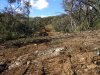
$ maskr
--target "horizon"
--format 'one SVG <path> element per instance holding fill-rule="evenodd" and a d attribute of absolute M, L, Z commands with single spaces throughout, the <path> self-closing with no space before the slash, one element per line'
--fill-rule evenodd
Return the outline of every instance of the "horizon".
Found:
<path fill-rule="evenodd" d="M 43 17 L 56 16 L 64 13 L 64 10 L 62 4 L 62 0 L 30 0 L 30 3 L 32 7 L 30 9 L 30 15 L 28 16 L 33 17 Z M 0 0 L 0 6 L 2 11 L 4 8 L 4 7 L 8 6 L 7 0 Z M 13 4 L 13 7 L 17 6 L 15 5 L 17 4 Z"/>

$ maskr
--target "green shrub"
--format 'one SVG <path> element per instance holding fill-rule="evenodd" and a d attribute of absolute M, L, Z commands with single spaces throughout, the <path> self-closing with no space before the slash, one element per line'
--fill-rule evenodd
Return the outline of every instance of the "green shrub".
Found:
<path fill-rule="evenodd" d="M 95 24 L 94 29 L 100 29 L 100 20 L 98 20 L 93 24 Z"/>

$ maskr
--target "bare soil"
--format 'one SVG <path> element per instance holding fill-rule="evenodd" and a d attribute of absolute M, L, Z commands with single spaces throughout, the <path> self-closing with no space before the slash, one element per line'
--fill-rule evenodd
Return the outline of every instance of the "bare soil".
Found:
<path fill-rule="evenodd" d="M 49 42 L 38 44 L 33 43 L 17 48 L 5 48 L 5 46 L 0 45 L 0 75 L 100 75 L 100 54 L 99 56 L 100 48 L 100 30 L 96 30 L 98 31 L 88 31 L 72 33 L 61 34 L 54 36 L 52 36 L 52 38 L 56 38 Z"/>

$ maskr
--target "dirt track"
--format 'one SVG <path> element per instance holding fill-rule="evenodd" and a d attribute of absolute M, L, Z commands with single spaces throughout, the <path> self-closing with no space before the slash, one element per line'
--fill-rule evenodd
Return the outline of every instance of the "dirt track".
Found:
<path fill-rule="evenodd" d="M 49 43 L 44 43 L 36 45 L 37 44 L 32 44 L 28 45 L 18 48 L 10 48 L 6 49 L 2 47 L 0 47 L 1 48 L 0 53 L 0 71 L 1 75 L 100 75 L 100 55 L 99 57 L 98 52 L 100 49 L 100 33 L 99 29 L 98 31 L 87 31 L 78 33 L 66 34 L 62 34 L 57 37 L 64 37 L 61 39 L 62 38 L 56 39 L 54 40 Z"/>

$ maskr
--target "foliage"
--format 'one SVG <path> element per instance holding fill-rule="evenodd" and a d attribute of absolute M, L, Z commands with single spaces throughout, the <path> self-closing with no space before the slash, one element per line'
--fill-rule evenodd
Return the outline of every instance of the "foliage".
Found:
<path fill-rule="evenodd" d="M 96 23 L 95 23 L 99 18 L 100 20 L 100 0 L 63 0 L 63 5 L 65 10 L 69 17 L 70 21 L 70 25 L 72 29 L 72 30 L 76 30 L 77 26 L 81 28 L 80 30 L 85 30 L 93 28 L 92 29 L 96 26 Z"/>
<path fill-rule="evenodd" d="M 66 32 L 70 32 L 70 28 L 69 23 L 68 16 L 67 16 L 63 14 L 62 15 L 55 17 L 52 19 L 52 25 L 53 25 L 55 30 L 59 32 L 63 32 L 61 31 Z"/>
<path fill-rule="evenodd" d="M 9 4 L 9 6 L 4 8 L 0 13 L 0 40 L 1 42 L 9 40 L 17 39 L 23 37 L 27 37 L 39 32 L 40 32 L 41 27 L 45 27 L 49 28 L 53 31 L 60 32 L 72 32 L 88 30 L 92 29 L 100 29 L 100 0 L 63 0 L 63 6 L 66 13 L 67 14 L 63 14 L 56 16 L 51 16 L 42 18 L 40 17 L 33 17 L 35 18 L 29 17 L 30 11 L 31 6 L 29 1 L 24 0 L 24 5 L 22 6 L 21 4 L 21 0 L 7 0 Z M 17 3 L 17 5 L 14 9 L 12 5 Z"/>

